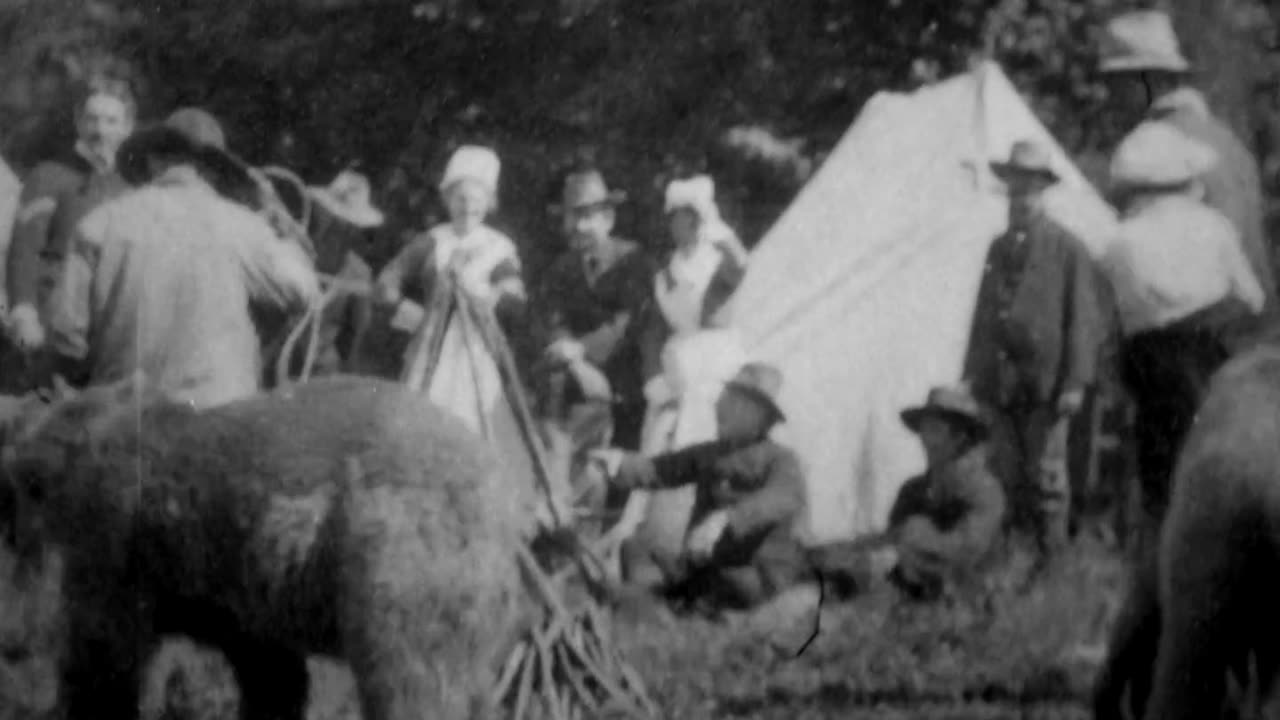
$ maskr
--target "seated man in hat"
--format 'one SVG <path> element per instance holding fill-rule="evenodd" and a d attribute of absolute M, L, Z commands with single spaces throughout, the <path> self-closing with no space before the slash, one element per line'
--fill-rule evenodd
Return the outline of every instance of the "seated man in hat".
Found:
<path fill-rule="evenodd" d="M 668 592 L 733 608 L 752 608 L 796 587 L 808 576 L 804 551 L 792 534 L 792 525 L 805 507 L 804 481 L 799 461 L 794 452 L 768 438 L 771 428 L 785 417 L 774 401 L 782 380 L 777 370 L 764 364 L 747 364 L 725 388 L 716 404 L 718 439 L 650 458 L 613 449 L 595 453 L 610 469 L 611 483 L 625 489 L 650 489 L 697 485 L 698 492 L 684 562 L 668 579 Z"/>
<path fill-rule="evenodd" d="M 558 400 L 566 406 L 570 426 L 579 429 L 579 441 L 596 434 L 582 427 L 602 425 L 589 419 L 601 416 L 612 423 L 613 444 L 628 450 L 638 449 L 645 411 L 644 382 L 639 339 L 642 316 L 650 305 L 655 264 L 637 243 L 614 236 L 615 207 L 626 198 L 623 192 L 609 189 L 600 171 L 591 166 L 578 166 L 565 177 L 561 203 L 553 209 L 561 218 L 569 249 L 552 263 L 535 294 L 535 313 L 540 325 L 538 335 L 546 344 L 546 357 L 569 374 L 570 381 Z"/>
<path fill-rule="evenodd" d="M 1000 540 L 1006 505 L 1003 488 L 987 467 L 988 423 L 975 399 L 964 388 L 937 387 L 930 392 L 925 405 L 902 411 L 903 422 L 920 437 L 928 463 L 925 473 L 904 483 L 891 510 L 888 534 L 899 560 L 890 577 L 911 596 L 924 599 L 940 596 L 953 582 L 961 582 L 983 566 Z"/>
<path fill-rule="evenodd" d="M 1110 110 L 1118 115 L 1118 124 L 1127 130 L 1146 120 L 1158 120 L 1169 123 L 1217 153 L 1217 162 L 1203 168 L 1199 177 L 1204 189 L 1202 201 L 1221 212 L 1235 225 L 1246 257 L 1265 294 L 1267 311 L 1275 311 L 1276 289 L 1270 246 L 1265 232 L 1264 215 L 1265 206 L 1258 164 L 1252 152 L 1221 119 L 1213 113 L 1204 95 L 1189 83 L 1194 69 L 1182 53 L 1170 15 L 1160 10 L 1138 10 L 1119 15 L 1108 23 L 1101 45 L 1100 69 L 1107 81 Z"/>
<path fill-rule="evenodd" d="M 1112 330 L 1100 274 L 1082 241 L 1050 218 L 1043 208 L 1044 193 L 1059 180 L 1045 148 L 1028 140 L 1014 143 L 1009 162 L 993 163 L 991 168 L 1008 186 L 1009 217 L 1007 230 L 990 244 L 973 317 L 964 371 L 977 399 L 994 411 L 993 466 L 1006 485 L 1012 505 L 1011 520 L 1016 529 L 1032 534 L 1045 561 L 1068 541 L 1071 489 L 1066 476 L 1065 432 L 1096 380 L 1100 347 Z"/>
<path fill-rule="evenodd" d="M 120 148 L 119 171 L 137 189 L 97 207 L 77 225 L 69 256 L 51 300 L 50 338 L 54 348 L 91 384 L 110 383 L 140 371 L 163 391 L 199 407 L 217 405 L 255 393 L 260 387 L 259 341 L 250 313 L 251 302 L 301 309 L 319 294 L 317 277 L 303 249 L 278 239 L 267 222 L 249 209 L 220 196 L 218 191 L 251 183 L 244 164 L 226 151 L 223 133 L 216 120 L 201 110 L 187 109 L 176 112 L 161 126 L 136 134 Z"/>

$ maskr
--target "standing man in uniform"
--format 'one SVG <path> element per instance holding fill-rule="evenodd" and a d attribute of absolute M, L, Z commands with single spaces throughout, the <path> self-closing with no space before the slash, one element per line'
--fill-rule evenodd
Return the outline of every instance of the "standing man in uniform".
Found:
<path fill-rule="evenodd" d="M 1107 25 L 1099 68 L 1107 79 L 1112 108 L 1123 128 L 1132 129 L 1144 120 L 1159 120 L 1170 124 L 1194 140 L 1208 146 L 1217 155 L 1217 162 L 1203 171 L 1199 179 L 1204 188 L 1203 202 L 1225 215 L 1239 231 L 1243 249 L 1264 292 L 1268 312 L 1276 309 L 1276 288 L 1270 247 L 1264 229 L 1264 203 L 1257 159 L 1224 122 L 1213 114 L 1204 95 L 1190 85 L 1192 66 L 1183 55 L 1170 17 L 1159 10 L 1140 10 L 1117 16 Z"/>
<path fill-rule="evenodd" d="M 975 396 L 995 412 L 994 463 L 1011 503 L 1011 521 L 1015 529 L 1031 532 L 1045 560 L 1068 541 L 1071 486 L 1066 474 L 1066 434 L 1072 417 L 1080 411 L 1088 389 L 1095 383 L 1100 346 L 1110 325 L 1103 307 L 1099 273 L 1082 242 L 1043 214 L 1042 193 L 1059 180 L 1044 148 L 1026 140 L 1014 144 L 1009 162 L 992 164 L 993 171 L 1007 184 L 1009 197 L 1009 228 L 989 248 L 976 306 L 964 371 Z"/>
<path fill-rule="evenodd" d="M 45 303 L 69 249 L 69 238 L 78 221 L 99 204 L 123 193 L 128 187 L 116 170 L 116 158 L 119 148 L 135 127 L 136 104 L 128 85 L 123 81 L 100 79 L 88 84 L 74 110 L 78 141 L 62 155 L 37 165 L 25 180 L 6 266 L 6 285 L 9 297 L 8 336 L 24 360 L 16 378 L 5 377 L 3 382 L 16 392 L 28 390 L 44 381 L 51 356 L 45 350 L 47 316 Z"/>

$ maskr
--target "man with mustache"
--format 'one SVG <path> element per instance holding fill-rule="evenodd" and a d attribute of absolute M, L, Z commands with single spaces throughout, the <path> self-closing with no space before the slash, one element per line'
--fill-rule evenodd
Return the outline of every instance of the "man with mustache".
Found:
<path fill-rule="evenodd" d="M 96 79 L 87 84 L 76 107 L 77 142 L 63 154 L 39 164 L 26 176 L 15 224 L 6 269 L 10 308 L 7 315 L 9 339 L 23 356 L 22 371 L 4 379 L 18 392 L 42 383 L 49 355 L 45 350 L 47 313 L 44 305 L 67 252 L 71 232 L 82 217 L 103 202 L 121 194 L 128 186 L 115 170 L 116 152 L 135 127 L 136 104 L 128 85 L 121 80 Z"/>

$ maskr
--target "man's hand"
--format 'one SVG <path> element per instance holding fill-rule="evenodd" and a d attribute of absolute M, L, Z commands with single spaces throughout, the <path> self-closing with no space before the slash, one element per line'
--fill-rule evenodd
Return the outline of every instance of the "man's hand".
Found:
<path fill-rule="evenodd" d="M 401 300 L 395 307 L 395 312 L 389 323 L 392 328 L 406 332 L 416 332 L 421 326 L 425 317 L 425 311 L 423 307 L 411 301 Z"/>
<path fill-rule="evenodd" d="M 711 559 L 717 545 L 727 529 L 729 521 L 728 513 L 722 509 L 712 512 L 690 532 L 686 542 L 686 550 L 691 560 L 698 564 L 704 564 Z"/>
<path fill-rule="evenodd" d="M 1084 391 L 1080 389 L 1075 389 L 1064 392 L 1059 398 L 1057 405 L 1057 411 L 1060 416 L 1072 416 L 1078 413 L 1082 409 L 1084 402 Z"/>
<path fill-rule="evenodd" d="M 22 351 L 29 352 L 38 349 L 44 345 L 46 337 L 44 328 L 41 322 L 37 311 L 32 305 L 24 303 L 15 308 L 9 316 L 9 331 L 11 339 Z"/>
<path fill-rule="evenodd" d="M 571 363 L 584 360 L 585 354 L 585 350 L 581 342 L 570 338 L 563 338 L 551 343 L 546 350 L 547 356 L 565 363 Z"/>

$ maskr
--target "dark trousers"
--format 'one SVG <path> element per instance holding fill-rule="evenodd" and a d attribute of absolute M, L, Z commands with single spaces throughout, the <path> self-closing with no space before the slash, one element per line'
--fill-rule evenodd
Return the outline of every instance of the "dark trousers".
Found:
<path fill-rule="evenodd" d="M 1007 521 L 1011 528 L 1034 538 L 1040 551 L 1046 554 L 1055 551 L 1068 541 L 1071 506 L 1071 486 L 1066 474 L 1046 472 L 1042 464 L 1046 458 L 1046 448 L 1059 420 L 1055 407 L 1040 403 L 1028 403 L 996 408 L 991 441 L 992 454 L 991 468 L 1003 483 L 1010 508 Z"/>
<path fill-rule="evenodd" d="M 1169 485 L 1181 445 L 1194 419 L 1213 373 L 1229 358 L 1230 353 L 1217 328 L 1208 327 L 1201 323 L 1202 317 L 1193 317 L 1162 328 L 1138 333 L 1124 340 L 1121 350 L 1122 374 L 1135 403 L 1135 440 L 1142 510 L 1150 517 L 1161 518 L 1168 499 Z"/>
<path fill-rule="evenodd" d="M 787 528 L 779 527 L 753 538 L 744 539 L 721 546 L 707 565 L 694 566 L 684 557 L 671 557 L 655 552 L 634 538 L 623 546 L 624 564 L 648 563 L 650 573 L 630 575 L 632 581 L 652 587 L 675 602 L 700 607 L 744 609 L 756 606 L 812 576 L 816 578 L 805 549 L 791 535 Z"/>

